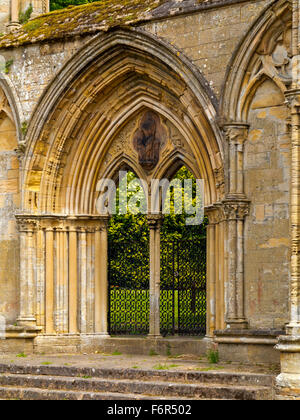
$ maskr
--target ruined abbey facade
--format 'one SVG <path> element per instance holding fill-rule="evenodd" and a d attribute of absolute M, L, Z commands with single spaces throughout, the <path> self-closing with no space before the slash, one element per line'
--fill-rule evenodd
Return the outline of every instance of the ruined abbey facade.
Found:
<path fill-rule="evenodd" d="M 120 169 L 129 168 L 146 181 L 171 177 L 183 163 L 205 186 L 205 212 L 209 221 L 207 229 L 207 336 L 199 341 L 199 346 L 218 345 L 221 359 L 253 363 L 281 363 L 281 374 L 277 379 L 277 392 L 280 397 L 300 397 L 300 17 L 300 0 L 181 0 L 161 1 L 113 0 L 105 4 L 93 3 L 50 13 L 48 1 L 34 0 L 32 18 L 20 26 L 19 15 L 29 4 L 22 0 L 2 0 L 0 7 L 0 55 L 4 64 L 0 81 L 0 315 L 6 319 L 5 339 L 0 341 L 0 351 L 56 351 L 73 352 L 94 351 L 118 339 L 109 337 L 107 323 L 107 232 L 108 216 L 97 212 L 97 184 L 100 178 L 114 179 Z M 161 344 L 159 313 L 160 214 L 147 214 L 150 230 L 150 327 L 148 340 Z M 159 152 L 159 145 L 151 165 L 144 165 L 134 144 L 136 131 L 148 114 L 164 134 L 164 148 Z"/>

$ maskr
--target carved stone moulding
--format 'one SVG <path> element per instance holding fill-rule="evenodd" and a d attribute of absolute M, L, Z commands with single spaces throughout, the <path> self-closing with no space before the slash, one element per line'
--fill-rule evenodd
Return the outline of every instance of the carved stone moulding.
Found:
<path fill-rule="evenodd" d="M 111 216 L 91 215 L 80 215 L 76 216 L 64 215 L 30 215 L 20 214 L 15 216 L 16 218 L 20 233 L 21 232 L 29 232 L 37 230 L 42 230 L 51 229 L 59 231 L 60 230 L 76 230 L 80 231 L 80 229 L 90 230 L 93 232 L 100 230 L 107 227 Z"/>
<path fill-rule="evenodd" d="M 249 214 L 250 208 L 250 203 L 249 199 L 244 201 L 224 201 L 222 204 L 225 216 L 227 220 L 244 220 L 246 216 L 250 215 Z"/>
<path fill-rule="evenodd" d="M 226 123 L 222 124 L 223 129 L 225 132 L 226 139 L 229 144 L 235 143 L 233 144 L 239 145 L 239 144 L 243 145 L 245 141 L 246 141 L 248 137 L 249 128 L 250 126 L 248 124 L 244 123 L 230 122 L 232 123 Z"/>

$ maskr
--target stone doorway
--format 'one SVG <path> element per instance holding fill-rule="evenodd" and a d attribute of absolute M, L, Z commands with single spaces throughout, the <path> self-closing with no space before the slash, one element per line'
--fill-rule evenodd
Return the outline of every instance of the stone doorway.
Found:
<path fill-rule="evenodd" d="M 108 229 L 108 331 L 110 335 L 128 335 L 133 336 L 150 334 L 151 330 L 155 329 L 156 336 L 184 335 L 191 336 L 203 336 L 206 332 L 206 220 L 200 225 L 188 226 L 187 196 L 184 191 L 184 180 L 192 180 L 194 192 L 191 205 L 195 206 L 196 194 L 196 179 L 186 167 L 182 166 L 174 175 L 170 184 L 169 193 L 165 196 L 163 205 L 169 202 L 171 212 L 163 210 L 161 215 L 151 216 L 146 216 L 141 213 L 135 214 L 120 214 L 120 186 L 117 190 L 116 199 L 117 214 L 112 217 Z M 130 170 L 127 174 L 128 187 L 131 192 L 130 183 L 138 177 Z M 177 214 L 174 210 L 180 199 L 182 203 L 182 211 Z M 128 192 L 128 203 L 132 195 Z"/>

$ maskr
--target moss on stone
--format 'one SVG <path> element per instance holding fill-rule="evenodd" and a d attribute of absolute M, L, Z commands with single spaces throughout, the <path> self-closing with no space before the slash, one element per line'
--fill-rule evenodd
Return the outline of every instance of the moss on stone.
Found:
<path fill-rule="evenodd" d="M 66 9 L 54 11 L 40 16 L 27 22 L 17 31 L 0 38 L 0 48 L 13 47 L 26 44 L 39 42 L 47 40 L 51 41 L 68 37 L 101 31 L 106 31 L 114 27 L 126 25 L 131 25 L 150 18 L 150 12 L 165 2 L 161 0 L 124 0 L 104 0 L 79 6 L 70 6 Z"/>

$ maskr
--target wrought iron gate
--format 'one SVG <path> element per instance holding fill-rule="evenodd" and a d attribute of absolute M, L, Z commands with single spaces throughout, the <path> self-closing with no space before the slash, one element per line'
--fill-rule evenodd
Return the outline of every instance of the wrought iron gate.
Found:
<path fill-rule="evenodd" d="M 161 285 L 160 308 L 160 322 L 162 335 L 204 335 L 206 330 L 206 239 L 195 238 L 175 241 L 161 241 Z M 139 242 L 130 241 L 116 242 L 109 241 L 109 331 L 111 335 L 146 335 L 149 331 L 149 281 L 150 277 L 149 270 L 149 246 L 147 242 Z"/>
<path fill-rule="evenodd" d="M 191 335 L 198 336 L 206 334 L 206 238 L 195 238 L 193 239 L 179 240 L 174 242 L 166 241 L 162 241 L 161 252 L 161 285 L 160 308 L 160 318 L 161 332 L 164 336 L 169 335 Z"/>
<path fill-rule="evenodd" d="M 109 314 L 108 318 L 109 324 L 109 333 L 112 335 L 147 335 L 149 330 L 149 247 L 147 242 L 124 241 L 118 242 L 109 240 L 109 253 L 108 257 L 109 261 L 108 267 L 109 281 Z"/>

